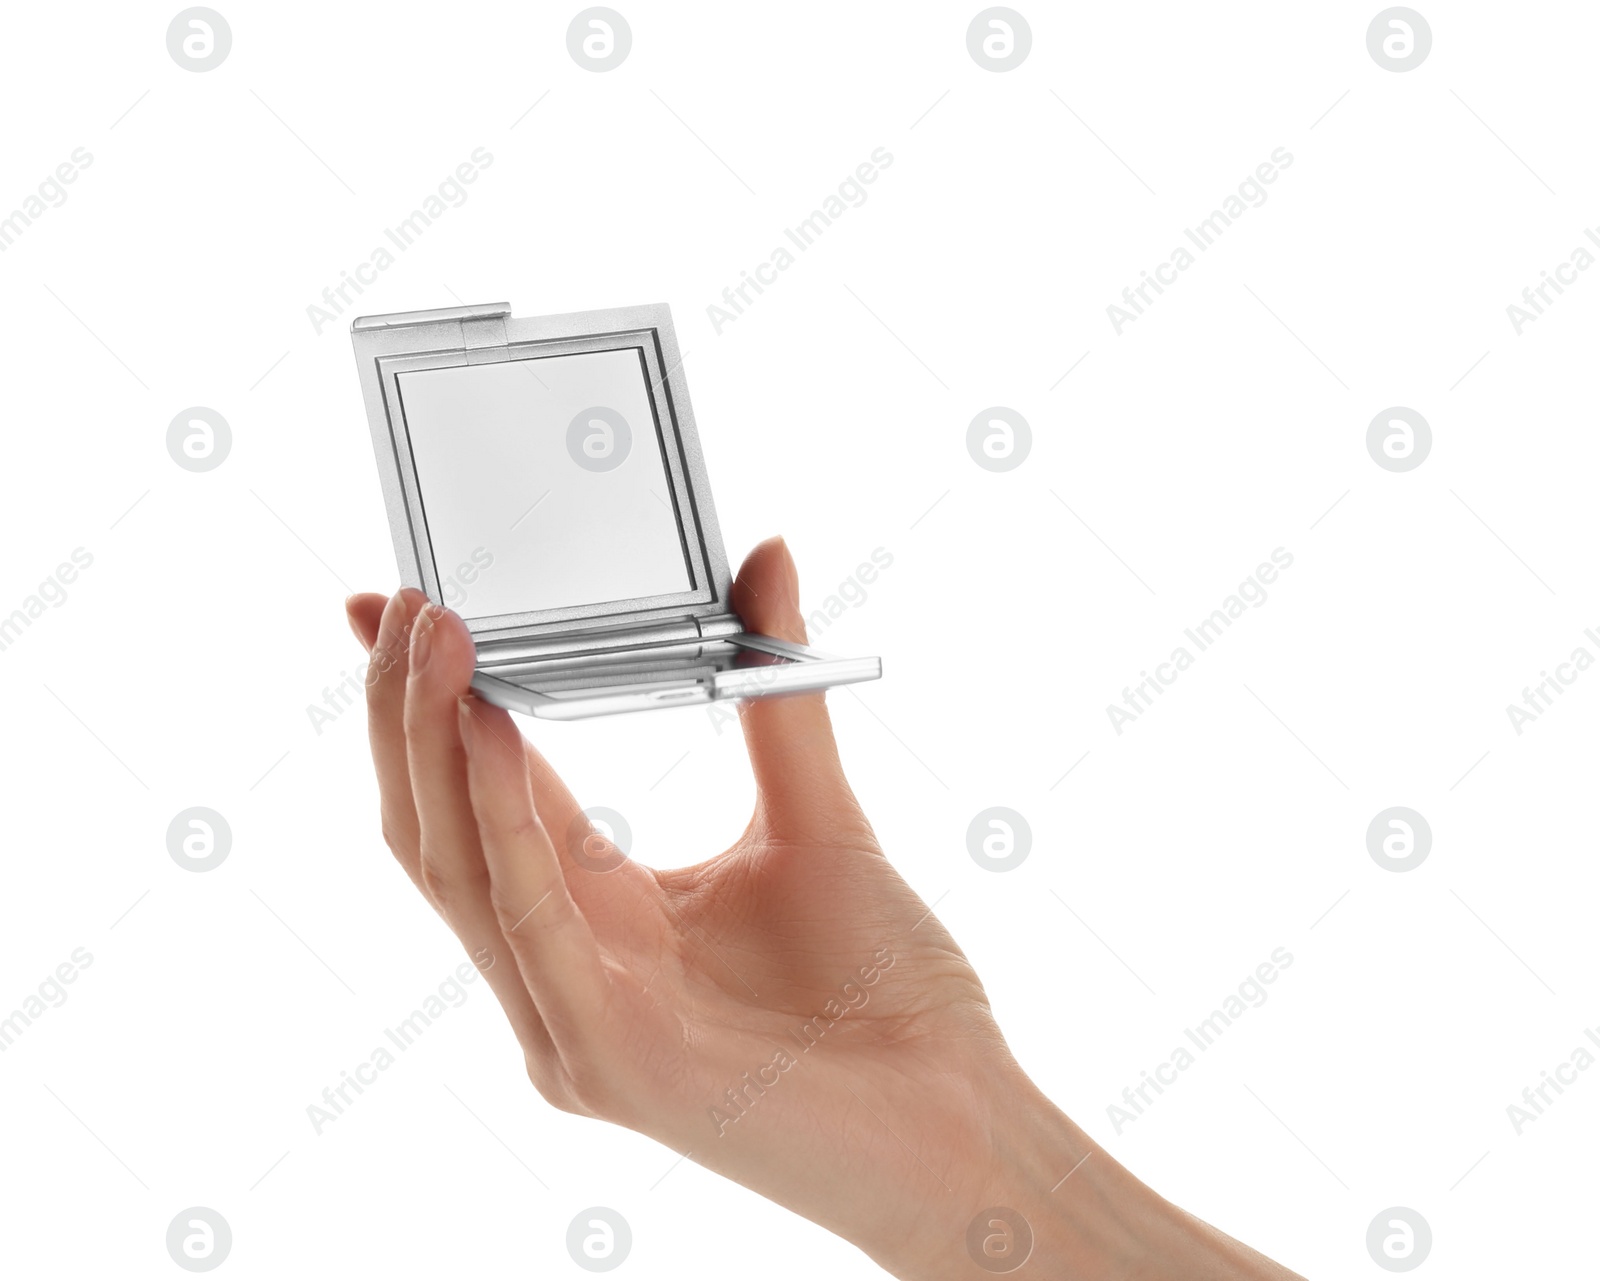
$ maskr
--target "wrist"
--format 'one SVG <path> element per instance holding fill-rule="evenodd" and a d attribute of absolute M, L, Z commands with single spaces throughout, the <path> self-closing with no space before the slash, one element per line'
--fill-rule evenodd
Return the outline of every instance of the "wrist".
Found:
<path fill-rule="evenodd" d="M 991 1078 L 994 1088 L 985 1092 L 986 1122 L 973 1136 L 974 1146 L 946 1176 L 950 1194 L 936 1190 L 922 1198 L 916 1234 L 885 1255 L 869 1250 L 882 1266 L 905 1281 L 955 1281 L 1017 1272 L 1089 1278 L 1129 1274 L 1142 1243 L 1143 1198 L 1155 1199 L 1045 1097 L 1019 1068 Z"/>
<path fill-rule="evenodd" d="M 1082 1280 L 1182 1277 L 1186 1281 L 1219 1278 L 1276 1281 L 1293 1275 L 1168 1203 L 1131 1174 L 1047 1099 L 1019 1068 L 1002 1075 L 989 1095 L 988 1141 L 948 1176 L 949 1194 L 936 1189 L 913 1212 L 914 1232 L 895 1244 L 865 1249 L 886 1269 L 904 1281 L 975 1281 L 998 1275 L 1072 1277 Z"/>

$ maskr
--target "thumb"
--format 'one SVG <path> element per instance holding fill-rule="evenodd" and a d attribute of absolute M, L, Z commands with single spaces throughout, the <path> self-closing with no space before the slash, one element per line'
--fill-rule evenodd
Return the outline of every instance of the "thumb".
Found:
<path fill-rule="evenodd" d="M 822 691 L 756 697 L 740 704 L 741 723 L 758 790 L 760 809 L 771 827 L 791 833 L 857 824 L 860 813 L 841 766 Z M 752 549 L 739 570 L 732 592 L 733 604 L 748 631 L 799 644 L 806 644 L 806 630 L 799 606 L 798 571 L 784 539 L 773 536 Z"/>

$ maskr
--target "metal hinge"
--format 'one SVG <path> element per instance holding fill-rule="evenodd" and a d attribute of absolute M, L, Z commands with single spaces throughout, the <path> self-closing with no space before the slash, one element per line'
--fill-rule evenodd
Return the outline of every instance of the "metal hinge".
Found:
<path fill-rule="evenodd" d="M 511 311 L 510 303 L 494 303 L 384 314 L 357 318 L 352 325 L 352 332 L 384 330 L 415 326 L 457 325 L 460 335 L 459 347 L 467 354 L 467 364 L 493 363 L 508 360 L 506 324 Z"/>
<path fill-rule="evenodd" d="M 595 628 L 536 637 L 477 637 L 476 644 L 479 666 L 489 666 L 528 659 L 603 652 L 732 636 L 746 630 L 736 614 L 727 613 L 699 618 L 687 617 L 640 625 Z"/>
<path fill-rule="evenodd" d="M 509 359 L 507 347 L 506 318 L 510 309 L 508 305 L 500 315 L 461 320 L 461 331 L 468 365 L 503 362 Z"/>

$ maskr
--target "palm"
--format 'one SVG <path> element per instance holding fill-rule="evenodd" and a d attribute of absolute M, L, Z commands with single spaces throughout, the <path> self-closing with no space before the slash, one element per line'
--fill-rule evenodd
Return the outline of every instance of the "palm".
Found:
<path fill-rule="evenodd" d="M 806 1150 L 811 1176 L 900 1159 L 935 1193 L 956 1180 L 951 1153 L 971 1150 L 973 1137 L 929 1134 L 921 1117 L 971 1114 L 967 1097 L 942 1099 L 946 1083 L 964 1078 L 957 1065 L 1004 1051 L 980 984 L 954 941 L 886 860 L 852 802 L 828 840 L 797 839 L 771 829 L 762 814 L 728 852 L 695 867 L 657 873 L 630 862 L 599 878 L 579 877 L 575 888 L 608 962 L 612 1008 L 606 1012 L 616 1064 L 627 1072 L 626 1106 L 599 1109 L 709 1166 L 796 1204 L 806 1189 L 771 1186 L 773 1152 Z"/>

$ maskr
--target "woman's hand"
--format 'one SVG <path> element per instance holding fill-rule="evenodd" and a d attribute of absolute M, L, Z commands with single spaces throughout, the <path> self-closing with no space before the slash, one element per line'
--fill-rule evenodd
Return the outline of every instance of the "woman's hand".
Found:
<path fill-rule="evenodd" d="M 370 651 L 369 716 L 385 839 L 404 869 L 481 965 L 521 1044 L 530 1079 L 552 1105 L 635 1129 L 846 1237 L 900 1277 L 974 1277 L 1011 1269 L 1024 1247 L 1037 1274 L 1085 1276 L 1289 1276 L 1156 1198 L 1041 1097 L 1010 1055 L 977 977 L 957 944 L 884 857 L 842 771 L 822 693 L 750 700 L 740 712 L 759 797 L 750 825 L 732 847 L 690 868 L 656 872 L 627 858 L 589 824 L 578 803 L 508 715 L 471 694 L 474 645 L 461 619 L 407 588 L 391 598 L 361 595 L 347 602 L 353 629 Z M 774 538 L 751 553 L 736 582 L 733 604 L 751 630 L 803 643 L 796 571 L 785 544 Z M 997 1206 L 1021 1216 L 1023 1227 L 985 1214 Z"/>

